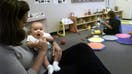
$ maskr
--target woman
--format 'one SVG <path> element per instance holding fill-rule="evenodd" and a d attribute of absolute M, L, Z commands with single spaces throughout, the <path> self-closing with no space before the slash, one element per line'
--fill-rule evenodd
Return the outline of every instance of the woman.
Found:
<path fill-rule="evenodd" d="M 38 53 L 38 55 L 34 56 L 32 52 L 33 51 L 31 51 L 27 49 L 22 49 L 25 47 L 21 47 L 18 45 L 21 45 L 21 41 L 25 38 L 25 33 L 23 30 L 23 25 L 26 21 L 27 17 L 27 12 L 29 11 L 29 7 L 27 3 L 23 1 L 13 0 L 1 0 L 0 5 L 0 46 L 0 74 L 40 74 L 40 70 L 42 65 L 43 59 L 44 58 L 48 48 L 47 47 L 46 39 L 44 39 L 44 41 L 40 39 L 40 40 L 37 47 Z M 54 72 L 54 74 L 110 74 L 110 73 L 104 66 L 98 58 L 94 53 L 90 47 L 85 44 L 81 43 L 70 48 L 63 52 L 62 57 L 62 58 L 60 61 L 61 70 L 57 72 Z M 61 49 L 58 44 L 55 44 L 55 51 L 59 52 Z M 46 71 L 45 74 L 47 73 Z"/>
<path fill-rule="evenodd" d="M 118 33 L 121 33 L 121 24 L 120 20 L 116 15 L 114 11 L 110 11 L 108 12 L 109 22 L 108 23 L 104 22 L 104 25 L 107 27 L 104 29 L 104 33 L 107 35 L 114 35 Z"/>
<path fill-rule="evenodd" d="M 27 14 L 29 10 L 29 7 L 27 3 L 23 1 L 13 0 L 2 0 L 0 3 L 0 35 L 0 74 L 38 74 L 41 67 L 41 66 L 43 59 L 44 55 L 45 57 L 45 53 L 47 50 L 47 45 L 45 40 L 45 42 L 41 40 L 39 43 L 39 48 L 38 55 L 34 58 L 36 59 L 31 59 L 33 58 L 33 54 L 31 54 L 31 52 L 27 52 L 27 54 L 20 55 L 17 53 L 21 52 L 23 53 L 22 51 L 18 51 L 20 52 L 14 50 L 10 47 L 8 46 L 17 46 L 21 44 L 21 42 L 25 37 L 25 33 L 23 29 L 24 23 L 25 23 L 27 18 Z M 32 60 L 30 64 L 31 66 L 25 64 L 21 65 L 27 60 L 24 61 L 21 61 L 21 57 L 24 57 L 22 56 L 26 56 L 31 60 Z M 26 68 L 25 66 L 27 66 L 27 70 Z M 40 46 L 43 45 L 45 46 Z M 24 52 L 26 52 L 25 50 Z M 30 57 L 29 55 L 30 54 Z"/>

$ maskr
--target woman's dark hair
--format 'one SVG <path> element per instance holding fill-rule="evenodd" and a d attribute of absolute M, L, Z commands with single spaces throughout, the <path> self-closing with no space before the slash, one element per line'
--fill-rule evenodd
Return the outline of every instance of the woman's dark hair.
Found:
<path fill-rule="evenodd" d="M 18 17 L 20 20 L 23 19 L 24 15 L 29 11 L 29 5 L 24 1 L 20 1 L 19 0 L 18 5 L 20 9 L 18 15 Z"/>
<path fill-rule="evenodd" d="M 22 43 L 20 42 L 25 38 L 25 34 L 24 30 L 20 27 L 20 23 L 24 16 L 29 10 L 29 7 L 27 3 L 23 1 L 13 0 L 1 0 L 0 3 L 0 44 L 12 45 L 16 46 L 14 45 L 18 45 Z"/>
<path fill-rule="evenodd" d="M 109 11 L 108 14 L 109 17 L 113 19 L 117 16 L 116 15 L 114 11 Z"/>

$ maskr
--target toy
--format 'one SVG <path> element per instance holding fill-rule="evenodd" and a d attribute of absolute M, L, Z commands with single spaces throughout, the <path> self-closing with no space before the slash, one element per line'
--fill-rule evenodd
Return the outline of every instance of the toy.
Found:
<path fill-rule="evenodd" d="M 76 32 L 74 33 L 78 32 L 76 21 L 76 18 L 74 13 L 72 11 L 70 14 L 70 18 L 73 22 L 73 23 L 69 25 L 69 31 L 72 32 Z M 82 22 L 85 22 L 83 19 Z"/>
<path fill-rule="evenodd" d="M 60 43 L 63 45 L 66 43 L 65 39 L 61 39 Z"/>

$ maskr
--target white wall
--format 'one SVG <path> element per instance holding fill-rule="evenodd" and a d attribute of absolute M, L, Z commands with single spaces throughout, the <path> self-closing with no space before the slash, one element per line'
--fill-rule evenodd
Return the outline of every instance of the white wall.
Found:
<path fill-rule="evenodd" d="M 51 32 L 51 30 L 54 31 L 56 31 L 57 27 L 57 25 L 58 25 L 60 20 L 62 19 L 60 18 L 67 17 L 68 17 L 70 12 L 74 12 L 76 16 L 83 15 L 86 11 L 87 13 L 88 9 L 92 9 L 90 10 L 94 12 L 98 9 L 100 9 L 104 7 L 104 3 L 80 3 L 72 4 L 68 3 L 70 4 L 66 4 L 52 5 L 47 5 L 46 9 L 45 10 L 46 12 L 47 22 L 49 30 L 47 30 Z"/>
<path fill-rule="evenodd" d="M 119 6 L 120 9 L 123 10 L 123 18 L 132 19 L 132 0 L 116 0 L 116 5 Z"/>
<path fill-rule="evenodd" d="M 26 0 L 29 4 L 31 9 L 30 12 L 31 13 L 44 12 L 46 16 L 46 20 L 47 24 L 45 25 L 49 26 L 47 28 L 48 32 L 56 32 L 57 30 L 58 25 L 60 20 L 62 19 L 60 18 L 68 17 L 70 12 L 74 12 L 76 16 L 83 15 L 86 11 L 87 13 L 88 9 L 91 9 L 92 12 L 94 12 L 98 9 L 106 8 L 105 7 L 105 1 L 103 2 L 95 2 L 79 3 L 71 3 L 71 0 L 67 0 L 67 3 L 61 4 L 40 4 L 40 5 L 36 3 L 34 3 L 34 0 Z"/>

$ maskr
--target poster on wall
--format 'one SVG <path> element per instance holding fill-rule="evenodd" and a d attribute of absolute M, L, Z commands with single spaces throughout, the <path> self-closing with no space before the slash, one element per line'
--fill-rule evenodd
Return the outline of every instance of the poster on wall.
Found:
<path fill-rule="evenodd" d="M 52 3 L 53 4 L 57 4 L 66 3 L 66 0 L 35 0 L 35 3 L 47 4 Z"/>
<path fill-rule="evenodd" d="M 53 0 L 53 3 L 56 4 L 66 3 L 67 0 Z"/>
<path fill-rule="evenodd" d="M 51 0 L 35 0 L 35 3 L 41 3 L 46 4 L 51 3 Z"/>
<path fill-rule="evenodd" d="M 71 0 L 72 3 L 76 3 L 87 2 L 104 2 L 104 0 Z"/>

